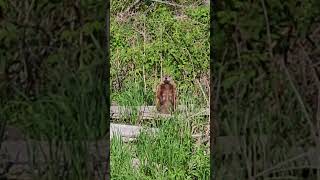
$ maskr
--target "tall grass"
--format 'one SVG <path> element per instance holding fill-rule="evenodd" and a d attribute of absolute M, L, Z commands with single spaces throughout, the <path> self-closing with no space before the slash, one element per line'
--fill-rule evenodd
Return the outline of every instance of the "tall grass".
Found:
<path fill-rule="evenodd" d="M 105 138 L 108 124 L 105 116 L 106 112 L 106 107 L 103 98 L 103 89 L 101 81 L 98 74 L 93 75 L 92 71 L 96 71 L 97 66 L 74 73 L 66 73 L 64 77 L 61 81 L 55 81 L 48 83 L 49 87 L 46 89 L 33 100 L 28 99 L 21 92 L 21 96 L 17 96 L 13 99 L 6 102 L 10 108 L 0 110 L 8 114 L 7 118 L 10 124 L 21 128 L 30 142 L 29 149 L 30 165 L 32 169 L 42 169 L 42 171 L 36 171 L 39 173 L 33 173 L 33 178 L 55 179 L 59 178 L 66 179 L 92 179 L 92 164 L 94 163 L 89 153 L 90 143 Z M 44 155 L 39 144 L 31 142 L 35 140 L 38 142 L 47 142 L 49 146 L 48 153 L 45 157 L 45 162 L 48 166 L 46 170 L 42 168 L 46 166 L 42 166 L 38 158 Z M 56 88 L 57 92 L 51 92 Z M 100 171 L 104 170 L 100 166 Z"/>
<path fill-rule="evenodd" d="M 174 113 L 172 117 L 168 118 L 159 118 L 148 120 L 141 120 L 137 123 L 138 113 L 122 118 L 112 120 L 116 123 L 126 123 L 134 125 L 141 125 L 146 128 L 150 127 L 159 128 L 159 132 L 152 134 L 148 131 L 142 131 L 136 140 L 125 144 L 119 137 L 115 136 L 111 141 L 111 179 L 209 179 L 209 162 L 208 145 L 200 144 L 193 139 L 191 135 L 199 132 L 203 133 L 203 127 L 209 123 L 207 118 L 194 116 L 191 116 L 198 112 L 199 108 L 204 108 L 205 97 L 196 97 L 192 96 L 193 92 L 191 87 L 187 90 L 179 91 L 179 105 L 186 107 Z M 122 92 L 116 92 L 112 93 L 112 101 L 117 103 L 122 106 L 129 106 L 154 105 L 155 92 L 148 92 L 149 96 L 144 96 L 143 86 L 140 86 L 139 83 L 131 83 L 126 91 Z M 137 161 L 139 162 L 139 166 L 133 165 Z M 146 104 L 148 97 L 151 102 Z"/>
<path fill-rule="evenodd" d="M 191 130 L 190 123 L 191 119 L 187 119 L 177 116 L 169 119 L 165 119 L 159 127 L 159 133 L 154 134 L 144 131 L 138 136 L 137 140 L 129 144 L 123 143 L 121 139 L 117 138 L 112 139 L 111 144 L 111 175 L 112 179 L 209 179 L 209 155 L 203 152 L 209 147 L 196 145 L 191 136 Z M 132 163 L 132 159 L 139 160 L 139 166 L 135 168 Z"/>
<path fill-rule="evenodd" d="M 192 117 L 192 113 L 197 112 L 198 108 L 205 108 L 208 104 L 207 92 L 201 88 L 202 84 L 197 82 L 200 78 L 208 77 L 209 65 L 209 43 L 208 38 L 209 10 L 208 6 L 196 6 L 197 1 L 179 1 L 185 3 L 186 7 L 177 9 L 162 3 L 156 2 L 151 6 L 148 2 L 139 4 L 137 9 L 132 12 L 123 14 L 118 12 L 126 9 L 120 5 L 128 6 L 129 2 L 123 2 L 111 1 L 112 14 L 111 19 L 111 60 L 112 102 L 121 106 L 155 106 L 155 87 L 159 82 L 162 75 L 167 74 L 171 75 L 177 84 L 179 105 L 184 105 L 185 109 L 175 113 L 173 117 L 168 119 L 141 120 L 136 109 L 130 116 L 112 120 L 116 123 L 125 123 L 147 127 L 154 127 L 159 128 L 159 132 L 153 135 L 143 131 L 135 141 L 130 143 L 123 143 L 118 137 L 111 140 L 111 179 L 209 179 L 209 156 L 206 152 L 209 146 L 197 144 L 191 136 L 195 132 L 199 132 L 203 125 L 209 123 L 207 118 Z M 140 161 L 139 167 L 133 168 L 132 161 Z"/>
<path fill-rule="evenodd" d="M 272 93 L 271 87 L 258 91 L 254 90 L 250 91 L 247 88 L 252 85 L 248 83 L 243 83 L 241 87 L 237 82 L 234 87 L 237 91 L 236 96 L 231 96 L 230 92 L 222 91 L 221 97 L 223 106 L 219 108 L 218 116 L 220 127 L 220 136 L 233 136 L 240 142 L 239 146 L 239 150 L 233 150 L 233 153 L 227 154 L 223 151 L 228 151 L 231 149 L 220 149 L 215 153 L 216 175 L 216 179 L 304 179 L 301 177 L 306 177 L 305 172 L 309 172 L 308 168 L 315 169 L 311 164 L 310 159 L 307 159 L 307 153 L 312 146 L 312 142 L 309 131 L 302 112 L 298 105 L 298 100 L 294 96 L 294 92 L 288 85 L 278 104 L 270 105 L 274 103 L 275 98 Z M 316 178 L 315 174 L 310 171 L 309 179 Z M 263 83 L 265 86 L 269 80 L 265 79 Z M 259 88 L 258 83 L 251 88 Z M 228 142 L 222 142 L 221 143 L 228 144 Z"/>

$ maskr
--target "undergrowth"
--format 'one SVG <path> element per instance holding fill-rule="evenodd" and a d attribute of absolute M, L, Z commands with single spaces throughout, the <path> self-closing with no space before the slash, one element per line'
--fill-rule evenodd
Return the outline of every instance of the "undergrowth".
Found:
<path fill-rule="evenodd" d="M 181 117 L 173 117 L 164 121 L 159 126 L 159 132 L 152 134 L 146 131 L 142 131 L 142 132 L 135 141 L 128 144 L 122 142 L 121 138 L 113 138 L 111 141 L 111 178 L 114 179 L 209 179 L 209 161 L 208 146 L 195 144 L 191 136 L 190 118 L 189 120 Z M 138 166 L 133 164 L 138 161 Z"/>

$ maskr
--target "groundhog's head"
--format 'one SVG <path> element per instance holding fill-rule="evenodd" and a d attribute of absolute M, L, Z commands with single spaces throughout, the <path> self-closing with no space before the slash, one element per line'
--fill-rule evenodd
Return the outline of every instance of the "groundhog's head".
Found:
<path fill-rule="evenodd" d="M 173 80 L 172 79 L 170 76 L 166 75 L 163 77 L 163 82 L 165 83 L 169 83 Z"/>

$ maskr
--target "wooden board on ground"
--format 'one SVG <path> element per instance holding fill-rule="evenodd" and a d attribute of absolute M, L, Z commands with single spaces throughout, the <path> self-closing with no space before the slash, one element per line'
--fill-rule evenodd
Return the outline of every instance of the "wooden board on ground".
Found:
<path fill-rule="evenodd" d="M 141 130 L 143 130 L 143 127 L 139 126 L 129 125 L 124 124 L 120 124 L 110 123 L 110 138 L 112 138 L 116 135 L 122 138 L 125 142 L 127 141 L 134 140 L 140 134 Z M 144 128 L 147 132 L 154 133 L 156 133 L 160 130 L 157 128 Z M 191 136 L 194 138 L 200 138 L 204 136 L 204 134 L 196 134 Z"/>
<path fill-rule="evenodd" d="M 0 173 L 2 170 L 3 165 L 12 163 L 14 167 L 19 165 L 28 166 L 32 160 L 32 154 L 28 153 L 31 147 L 35 148 L 37 156 L 34 156 L 36 162 L 41 164 L 42 163 L 46 164 L 47 158 L 50 155 L 50 146 L 48 142 L 44 141 L 28 140 L 22 137 L 22 133 L 13 127 L 9 127 L 6 131 L 6 139 L 1 143 L 0 150 Z M 242 136 L 239 137 L 235 136 L 221 136 L 217 138 L 217 151 L 220 155 L 224 154 L 227 155 L 229 154 L 240 155 L 244 153 L 241 147 L 245 146 L 245 138 Z M 89 160 L 95 164 L 105 164 L 108 160 L 107 155 L 105 154 L 107 146 L 107 136 L 106 139 L 102 139 L 97 142 L 88 141 L 83 143 L 87 145 L 89 152 Z M 318 156 L 319 151 L 311 147 L 307 150 L 300 148 L 293 148 L 288 151 L 288 157 L 294 158 L 298 161 L 308 160 L 310 166 L 320 168 L 320 156 Z M 138 136 L 141 131 L 142 127 L 129 125 L 111 123 L 110 128 L 110 135 L 111 139 L 116 133 L 123 138 L 134 138 Z M 66 142 L 59 147 L 54 148 L 55 146 L 51 150 L 56 151 L 61 154 L 64 149 L 71 146 Z M 268 143 L 268 137 L 264 135 L 259 137 L 257 142 L 264 144 Z M 150 132 L 157 132 L 158 128 L 149 128 Z"/>
<path fill-rule="evenodd" d="M 242 155 L 246 152 L 244 150 L 246 145 L 244 136 L 219 136 L 221 137 L 217 137 L 216 149 L 216 153 L 218 153 L 221 155 Z M 288 150 L 287 154 L 289 158 L 295 159 L 295 161 L 302 161 L 306 160 L 309 164 L 310 166 L 320 168 L 320 161 L 319 150 L 316 150 L 316 147 L 310 147 L 306 150 L 300 147 L 293 147 Z M 260 135 L 262 136 L 258 137 L 256 142 L 258 146 L 262 144 L 268 144 L 268 136 L 266 135 Z M 269 165 L 272 166 L 272 164 Z"/>
<path fill-rule="evenodd" d="M 14 140 L 4 141 L 1 143 L 0 154 L 0 178 L 9 179 L 33 179 L 33 173 L 37 174 L 45 175 L 48 173 L 48 169 L 50 165 L 55 164 L 58 166 L 57 169 L 59 173 L 68 170 L 64 167 L 67 167 L 69 162 L 65 158 L 69 153 L 73 153 L 70 143 L 63 143 L 58 148 L 57 145 L 51 145 L 46 141 L 39 141 L 31 140 L 25 139 L 27 140 Z M 102 140 L 98 142 L 86 142 L 85 145 L 88 149 L 88 165 L 88 169 L 91 174 L 92 175 L 90 179 L 95 180 L 104 179 L 107 177 L 107 173 L 106 169 L 108 161 L 106 153 L 107 144 L 106 140 Z"/>
<path fill-rule="evenodd" d="M 160 118 L 170 117 L 170 115 L 166 114 L 161 114 L 157 112 L 156 107 L 157 106 L 111 106 L 110 109 L 110 115 L 112 119 L 116 119 L 129 117 L 136 116 L 140 118 L 141 119 L 152 119 L 162 117 Z M 188 106 L 190 107 L 180 105 L 179 107 L 178 105 L 177 111 L 189 116 L 207 116 L 211 113 L 210 112 L 209 108 L 197 108 L 193 106 Z"/>
<path fill-rule="evenodd" d="M 128 125 L 122 124 L 117 124 L 111 123 L 110 126 L 110 137 L 111 139 L 114 135 L 118 135 L 123 138 L 136 138 L 139 134 L 143 128 L 139 126 Z M 158 129 L 156 128 L 148 128 L 147 131 L 153 132 L 153 133 L 158 131 Z"/>

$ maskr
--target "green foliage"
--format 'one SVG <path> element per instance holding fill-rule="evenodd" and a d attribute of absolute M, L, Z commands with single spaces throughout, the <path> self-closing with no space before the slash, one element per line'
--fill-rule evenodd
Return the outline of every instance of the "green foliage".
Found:
<path fill-rule="evenodd" d="M 29 101 L 28 99 L 18 98 L 15 101 L 9 102 L 17 112 L 11 115 L 10 119 L 18 123 L 17 126 L 22 126 L 28 133 L 28 135 L 35 139 L 49 139 L 73 140 L 78 139 L 78 140 L 87 138 L 92 139 L 100 138 L 105 134 L 107 126 L 104 117 L 105 112 L 103 104 L 101 104 L 102 88 L 94 79 L 90 79 L 91 76 L 78 74 L 79 75 L 65 76 L 64 79 L 60 80 L 61 84 L 50 87 L 47 91 L 55 90 L 55 93 L 51 92 L 47 95 L 43 95 L 34 101 Z M 16 113 L 20 114 L 22 116 L 15 116 Z M 61 86 L 64 88 L 59 88 L 56 86 Z M 77 92 L 73 90 L 77 88 Z M 48 129 L 52 129 L 49 132 Z"/>
<path fill-rule="evenodd" d="M 199 146 L 192 142 L 193 141 L 191 136 L 189 122 L 187 122 L 181 117 L 173 117 L 175 118 L 165 120 L 160 127 L 160 131 L 155 135 L 147 131 L 142 131 L 136 142 L 128 144 L 122 142 L 118 137 L 114 137 L 111 141 L 111 173 L 113 179 L 174 179 L 209 179 L 209 155 L 203 152 L 208 148 L 204 146 Z M 134 157 L 139 160 L 139 166 L 134 168 L 133 169 L 132 161 Z"/>
<path fill-rule="evenodd" d="M 305 162 L 297 161 L 293 164 L 285 164 L 281 169 L 281 173 L 271 171 L 263 177 L 254 176 L 260 172 L 264 172 L 275 164 L 285 162 L 295 154 L 288 155 L 291 147 L 309 147 L 313 144 L 300 138 L 310 136 L 312 129 L 303 109 L 307 107 L 309 115 L 314 117 L 316 106 L 312 100 L 317 97 L 309 93 L 313 74 L 308 72 L 312 67 L 307 65 L 311 60 L 300 54 L 313 52 L 313 48 L 319 47 L 319 35 L 311 40 L 309 36 L 316 31 L 319 20 L 319 1 L 314 0 L 300 1 L 291 0 L 287 1 L 270 0 L 252 1 L 229 0 L 218 2 L 216 8 L 217 22 L 214 34 L 214 43 L 216 50 L 216 65 L 214 70 L 218 76 L 214 77 L 218 85 L 213 89 L 216 93 L 219 89 L 219 107 L 217 113 L 220 136 L 242 136 L 246 138 L 246 143 L 238 156 L 230 155 L 223 159 L 219 155 L 215 161 L 223 163 L 217 163 L 217 179 L 226 177 L 232 174 L 230 178 L 243 179 L 251 177 L 266 179 L 271 175 L 276 178 L 293 177 L 302 179 L 300 166 Z M 294 83 L 293 87 L 288 81 L 288 76 L 280 64 L 284 56 L 284 50 L 286 46 L 290 48 L 286 66 Z M 260 136 L 264 136 L 269 140 L 265 144 L 256 140 Z M 247 173 L 254 167 L 256 172 Z M 303 99 L 303 103 L 299 103 L 299 96 Z M 297 171 L 286 170 L 295 167 Z M 287 41 L 289 34 L 291 28 L 290 41 Z M 270 28 L 270 37 L 266 30 Z M 298 46 L 299 42 L 304 42 L 302 46 Z M 267 167 L 264 162 L 271 162 Z M 268 51 L 272 46 L 272 52 Z M 316 122 L 316 118 L 311 121 Z M 250 162 L 246 165 L 245 161 Z M 313 139 L 309 141 L 317 141 Z"/>
<path fill-rule="evenodd" d="M 132 167 L 132 153 L 130 153 L 132 150 L 129 146 L 124 143 L 123 142 L 120 137 L 116 136 L 115 135 L 111 141 L 111 156 L 110 160 L 111 174 L 112 179 L 138 179 L 136 178 L 135 177 L 136 173 Z"/>
<path fill-rule="evenodd" d="M 142 3 L 133 15 L 117 13 L 115 12 L 127 9 L 129 2 L 118 2 L 112 1 L 113 10 L 111 20 L 111 59 L 112 101 L 121 106 L 129 106 L 154 105 L 154 95 L 155 87 L 159 82 L 161 74 L 170 74 L 177 83 L 179 94 L 179 105 L 196 104 L 202 106 L 207 106 L 199 87 L 195 82 L 196 79 L 204 76 L 208 77 L 209 67 L 209 6 L 189 6 L 185 8 L 178 9 L 159 3 Z M 140 134 L 136 142 L 128 144 L 119 143 L 118 139 L 112 139 L 111 146 L 115 146 L 111 152 L 111 161 L 115 165 L 111 166 L 112 178 L 119 179 L 209 179 L 209 156 L 203 152 L 209 150 L 207 146 L 198 147 L 193 141 L 190 131 L 190 122 L 183 117 L 176 117 L 169 119 L 140 120 L 136 115 L 115 120 L 124 123 L 149 125 L 160 128 L 160 132 L 154 135 L 144 132 Z M 136 169 L 131 167 L 133 158 L 140 159 L 140 166 Z M 191 122 L 195 118 L 190 118 Z"/>
<path fill-rule="evenodd" d="M 88 166 L 89 157 L 87 144 L 82 141 L 102 139 L 105 135 L 108 123 L 105 114 L 106 104 L 103 100 L 104 90 L 102 80 L 103 56 L 104 52 L 103 43 L 105 36 L 104 26 L 105 22 L 104 1 L 100 0 L 96 1 L 83 0 L 75 2 L 56 0 L 46 0 L 38 1 L 28 0 L 24 1 L 14 0 L 0 0 L 0 4 L 4 13 L 4 17 L 0 23 L 0 90 L 1 96 L 0 105 L 1 109 L 0 118 L 1 124 L 0 135 L 4 123 L 18 127 L 23 131 L 26 136 L 35 140 L 43 140 L 50 143 L 50 157 L 45 157 L 49 165 L 47 172 L 42 176 L 38 170 L 37 162 L 30 159 L 32 165 L 30 170 L 34 175 L 33 179 L 91 179 Z M 9 75 L 21 80 L 9 79 L 7 72 L 8 68 L 15 70 Z M 30 157 L 39 156 L 39 152 L 30 149 Z M 62 147 L 61 154 L 57 155 L 52 147 Z M 61 160 L 63 155 L 65 173 L 61 174 Z M 15 69 L 14 63 L 18 64 L 20 68 Z M 64 142 L 68 142 L 68 146 L 63 146 Z M 34 90 L 35 95 L 29 94 Z M 7 78 L 1 79 L 3 74 Z"/>
<path fill-rule="evenodd" d="M 189 88 L 197 88 L 193 83 L 195 78 L 209 71 L 209 30 L 208 26 L 209 18 L 209 10 L 208 6 L 191 7 L 180 10 L 182 15 L 178 15 L 168 7 L 160 5 L 156 5 L 154 9 L 145 15 L 141 13 L 121 19 L 113 14 L 111 21 L 111 66 L 112 67 L 111 73 L 112 81 L 116 82 L 119 77 L 123 80 L 117 83 L 123 84 L 121 89 L 113 87 L 112 89 L 113 93 L 126 91 L 130 87 L 132 82 L 145 85 L 146 87 L 146 92 L 152 92 L 154 89 L 154 85 L 160 78 L 161 71 L 165 74 L 170 74 L 179 84 L 179 90 L 183 91 Z M 150 96 L 151 99 L 147 99 L 146 102 L 152 102 L 154 97 Z"/>

